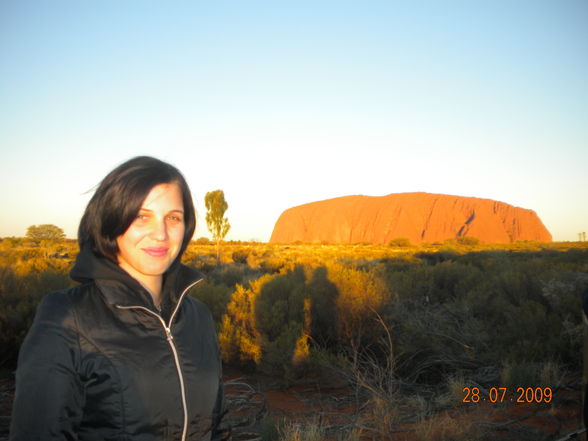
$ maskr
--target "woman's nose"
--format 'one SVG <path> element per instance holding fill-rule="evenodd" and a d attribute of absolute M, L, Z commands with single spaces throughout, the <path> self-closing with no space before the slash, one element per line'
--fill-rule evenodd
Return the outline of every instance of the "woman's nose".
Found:
<path fill-rule="evenodd" d="M 151 231 L 152 238 L 159 241 L 163 241 L 167 239 L 167 226 L 165 220 L 161 219 L 162 220 L 154 219 L 152 227 L 152 233 Z"/>

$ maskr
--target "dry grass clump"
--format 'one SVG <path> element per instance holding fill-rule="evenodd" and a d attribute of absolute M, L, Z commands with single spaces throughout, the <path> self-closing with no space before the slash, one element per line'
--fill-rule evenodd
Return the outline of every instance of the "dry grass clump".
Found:
<path fill-rule="evenodd" d="M 338 430 L 334 434 L 331 427 L 330 429 L 322 424 L 319 420 L 314 420 L 305 423 L 293 422 L 288 422 L 282 421 L 277 428 L 278 436 L 278 441 L 331 441 L 335 440 L 342 441 L 360 441 L 365 440 L 364 431 L 358 427 L 353 427 L 350 429 Z"/>
<path fill-rule="evenodd" d="M 547 361 L 541 366 L 539 374 L 539 385 L 543 387 L 550 387 L 554 389 L 560 386 L 563 380 L 564 374 L 563 370 L 560 363 L 553 361 Z"/>
<path fill-rule="evenodd" d="M 415 435 L 417 440 L 422 441 L 474 441 L 476 436 L 480 435 L 478 428 L 461 415 L 451 415 L 445 412 L 437 415 L 425 417 L 415 426 Z"/>
<path fill-rule="evenodd" d="M 279 437 L 280 441 L 323 441 L 325 438 L 325 428 L 317 421 L 311 421 L 307 423 L 298 423 L 290 422 L 283 425 L 279 428 Z"/>
<path fill-rule="evenodd" d="M 365 431 L 370 433 L 373 439 L 389 439 L 397 427 L 401 419 L 400 410 L 398 405 L 395 401 L 378 396 L 373 396 L 364 407 L 364 411 L 361 416 L 361 426 Z"/>

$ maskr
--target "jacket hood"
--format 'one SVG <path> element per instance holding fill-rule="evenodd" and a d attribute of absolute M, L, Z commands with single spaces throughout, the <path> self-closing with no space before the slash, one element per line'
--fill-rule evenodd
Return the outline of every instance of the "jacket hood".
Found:
<path fill-rule="evenodd" d="M 153 306 L 151 294 L 134 278 L 118 265 L 108 259 L 96 255 L 88 245 L 81 249 L 76 258 L 75 264 L 70 272 L 70 277 L 81 284 L 95 282 L 100 286 L 119 287 L 115 290 L 108 289 L 107 302 L 126 305 L 139 304 Z M 192 268 L 175 261 L 168 269 L 163 276 L 162 293 L 162 304 L 175 304 L 183 291 L 191 285 L 204 278 L 203 274 Z"/>

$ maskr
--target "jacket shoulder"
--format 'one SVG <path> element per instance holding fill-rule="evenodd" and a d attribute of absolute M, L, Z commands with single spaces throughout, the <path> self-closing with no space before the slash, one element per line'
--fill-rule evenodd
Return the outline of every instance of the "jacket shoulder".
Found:
<path fill-rule="evenodd" d="M 57 291 L 46 294 L 41 300 L 37 308 L 36 321 L 49 320 L 54 323 L 63 323 L 68 319 L 72 319 L 81 302 L 96 289 L 94 283 L 89 283 L 75 287 Z"/>
<path fill-rule="evenodd" d="M 189 295 L 184 299 L 185 304 L 200 318 L 212 321 L 212 315 L 207 305 L 201 301 Z"/>

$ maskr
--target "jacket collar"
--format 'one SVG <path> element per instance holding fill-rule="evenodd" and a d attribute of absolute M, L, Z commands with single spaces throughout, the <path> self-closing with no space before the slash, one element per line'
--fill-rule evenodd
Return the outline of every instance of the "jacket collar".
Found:
<path fill-rule="evenodd" d="M 85 246 L 79 253 L 73 268 L 70 272 L 70 277 L 74 280 L 81 283 L 95 282 L 101 289 L 107 303 L 125 306 L 139 306 L 154 307 L 151 295 L 141 284 L 118 265 L 105 258 L 96 255 L 89 246 Z M 193 268 L 184 265 L 176 261 L 170 267 L 163 276 L 162 297 L 164 304 L 175 305 L 183 291 L 203 278 L 203 274 Z"/>

